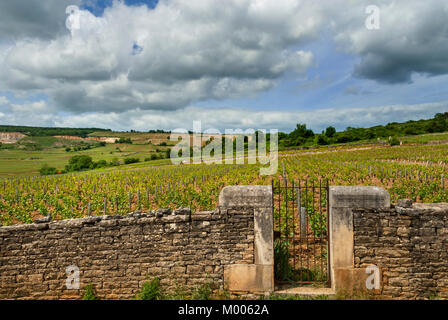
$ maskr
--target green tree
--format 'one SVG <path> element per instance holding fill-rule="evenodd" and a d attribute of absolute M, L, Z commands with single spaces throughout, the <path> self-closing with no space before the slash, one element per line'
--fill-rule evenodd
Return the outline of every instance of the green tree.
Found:
<path fill-rule="evenodd" d="M 58 172 L 56 168 L 51 167 L 50 168 L 48 164 L 44 164 L 39 171 L 41 175 L 49 175 L 56 174 Z"/>
<path fill-rule="evenodd" d="M 325 135 L 330 138 L 333 137 L 336 132 L 336 129 L 332 126 L 328 126 L 330 127 L 327 127 L 325 131 Z"/>
<path fill-rule="evenodd" d="M 69 160 L 69 164 L 66 167 L 66 171 L 79 171 L 89 169 L 93 167 L 93 161 L 91 157 L 86 155 L 78 155 L 73 157 Z"/>

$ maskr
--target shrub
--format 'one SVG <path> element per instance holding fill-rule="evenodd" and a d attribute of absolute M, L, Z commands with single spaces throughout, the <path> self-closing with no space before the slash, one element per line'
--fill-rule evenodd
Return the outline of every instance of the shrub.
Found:
<path fill-rule="evenodd" d="M 99 161 L 94 163 L 95 168 L 103 168 L 108 166 L 108 164 L 106 160 L 99 160 Z"/>
<path fill-rule="evenodd" d="M 113 158 L 110 162 L 110 166 L 119 166 L 120 164 L 120 162 L 118 158 Z"/>
<path fill-rule="evenodd" d="M 319 135 L 317 139 L 317 144 L 320 145 L 327 145 L 329 144 L 329 140 L 328 139 L 325 135 Z"/>
<path fill-rule="evenodd" d="M 145 162 L 150 161 L 156 160 L 160 159 L 160 156 L 157 154 L 151 154 L 150 156 L 144 159 Z"/>
<path fill-rule="evenodd" d="M 41 175 L 50 175 L 57 174 L 58 172 L 57 168 L 49 167 L 48 164 L 44 164 L 39 171 Z"/>
<path fill-rule="evenodd" d="M 72 157 L 69 161 L 69 163 L 66 167 L 66 171 L 70 172 L 71 171 L 79 171 L 92 168 L 93 164 L 93 161 L 91 157 L 86 155 L 79 155 Z"/>
<path fill-rule="evenodd" d="M 140 161 L 138 158 L 125 158 L 124 160 L 124 164 L 128 164 L 137 163 Z"/>
<path fill-rule="evenodd" d="M 205 283 L 196 289 L 192 296 L 192 299 L 195 300 L 209 300 L 210 296 L 212 293 L 212 284 L 209 282 L 207 282 Z"/>
<path fill-rule="evenodd" d="M 389 141 L 391 142 L 389 142 L 391 146 L 393 146 L 400 145 L 400 141 L 395 137 L 394 137 Z"/>
<path fill-rule="evenodd" d="M 91 283 L 86 286 L 85 292 L 82 298 L 82 300 L 98 300 L 98 299 L 95 294 L 92 283 Z"/>
<path fill-rule="evenodd" d="M 274 270 L 274 276 L 276 280 L 283 281 L 289 281 L 292 277 L 292 269 L 289 263 L 290 253 L 289 255 L 288 242 L 277 239 L 274 244 L 274 263 L 275 261 Z"/>
<path fill-rule="evenodd" d="M 118 141 L 117 139 L 115 143 L 120 144 L 131 144 L 133 143 L 131 139 L 129 138 L 122 138 L 124 137 L 120 138 Z"/>
<path fill-rule="evenodd" d="M 161 295 L 160 285 L 160 281 L 158 277 L 156 277 L 150 282 L 145 282 L 143 285 L 141 293 L 136 296 L 135 299 L 138 300 L 156 300 L 160 299 Z"/>

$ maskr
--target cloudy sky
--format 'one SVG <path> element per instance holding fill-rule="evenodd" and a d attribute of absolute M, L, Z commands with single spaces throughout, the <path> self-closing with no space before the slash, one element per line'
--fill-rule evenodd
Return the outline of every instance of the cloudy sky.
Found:
<path fill-rule="evenodd" d="M 0 124 L 78 127 L 101 127 L 119 130 L 192 128 L 192 120 L 202 120 L 203 129 L 214 128 L 275 128 L 289 132 L 298 123 L 306 123 L 317 132 L 330 124 L 339 129 L 432 117 L 436 112 L 448 112 L 448 2 L 444 0 L 342 0 L 322 1 L 300 0 L 136 0 L 117 1 L 106 0 L 6 0 L 0 2 Z M 366 21 L 375 22 L 365 10 L 370 4 L 379 7 L 379 29 L 366 28 Z M 70 16 L 65 10 L 70 4 L 79 7 Z"/>

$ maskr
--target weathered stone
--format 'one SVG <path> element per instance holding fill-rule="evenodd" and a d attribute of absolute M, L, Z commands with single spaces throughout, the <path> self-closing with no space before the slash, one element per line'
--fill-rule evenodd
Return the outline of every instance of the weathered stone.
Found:
<path fill-rule="evenodd" d="M 37 219 L 36 220 L 35 218 L 34 223 L 38 224 L 47 223 L 51 222 L 52 218 L 51 215 L 49 215 L 43 218 Z"/>
<path fill-rule="evenodd" d="M 170 215 L 171 213 L 171 209 L 159 209 L 157 210 L 156 211 L 156 217 L 160 217 Z"/>
<path fill-rule="evenodd" d="M 399 207 L 406 208 L 410 208 L 412 207 L 413 201 L 410 199 L 399 199 L 397 205 Z"/>
<path fill-rule="evenodd" d="M 173 211 L 173 214 L 176 215 L 191 215 L 191 210 L 190 208 L 182 207 L 180 208 L 179 208 Z"/>
<path fill-rule="evenodd" d="M 354 229 L 355 267 L 359 268 L 373 265 L 382 266 L 384 277 L 382 287 L 383 295 L 395 298 L 416 299 L 428 298 L 428 294 L 443 296 L 443 292 L 448 288 L 448 247 L 442 244 L 448 243 L 448 235 L 443 231 L 448 224 L 448 204 L 415 204 L 409 207 L 407 203 L 401 203 L 385 216 L 384 209 L 354 210 Z M 371 230 L 375 223 L 381 232 L 372 234 Z M 389 229 L 382 226 L 395 226 Z M 386 235 L 396 233 L 396 236 Z M 381 220 L 377 216 L 381 216 Z"/>

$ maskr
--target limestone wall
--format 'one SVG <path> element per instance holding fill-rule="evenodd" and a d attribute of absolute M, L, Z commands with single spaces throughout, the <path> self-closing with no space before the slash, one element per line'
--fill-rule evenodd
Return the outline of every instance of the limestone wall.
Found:
<path fill-rule="evenodd" d="M 0 228 L 0 299 L 57 299 L 80 298 L 86 285 L 92 283 L 99 297 L 104 299 L 131 298 L 141 289 L 143 283 L 155 276 L 159 277 L 164 288 L 172 292 L 177 288 L 194 288 L 207 281 L 212 281 L 222 287 L 224 283 L 224 266 L 234 264 L 254 264 L 254 209 L 250 207 L 228 210 L 224 206 L 212 212 L 201 212 L 190 214 L 185 209 L 172 214 L 168 211 L 159 211 L 156 215 L 139 214 L 135 215 L 94 217 L 38 224 L 13 226 Z M 73 265 L 78 266 L 80 274 L 80 290 L 67 290 L 66 285 L 67 274 L 66 268 Z"/>
<path fill-rule="evenodd" d="M 354 245 L 354 260 L 355 268 L 364 268 L 370 265 L 375 265 L 379 267 L 381 275 L 381 294 L 387 297 L 416 298 L 429 298 L 433 296 L 442 296 L 448 297 L 448 204 L 415 204 L 409 208 L 397 206 L 389 208 L 377 209 L 357 209 L 353 211 Z M 405 206 L 406 202 L 400 201 Z"/>

